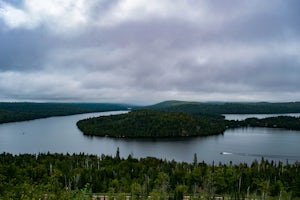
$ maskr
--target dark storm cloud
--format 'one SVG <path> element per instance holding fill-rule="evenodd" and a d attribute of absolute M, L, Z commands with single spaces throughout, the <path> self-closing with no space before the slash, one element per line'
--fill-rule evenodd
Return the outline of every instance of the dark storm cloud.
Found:
<path fill-rule="evenodd" d="M 270 1 L 242 1 L 238 0 L 218 1 L 145 1 L 141 0 L 105 1 L 95 0 L 87 2 L 82 0 L 70 1 L 72 0 L 43 2 L 36 0 L 25 0 L 20 4 L 0 0 L 0 83 L 1 99 L 73 101 L 116 101 L 155 102 L 167 99 L 206 100 L 252 100 L 289 101 L 299 100 L 300 96 L 298 75 L 300 71 L 300 50 L 299 1 L 294 0 L 286 1 L 280 0 Z"/>

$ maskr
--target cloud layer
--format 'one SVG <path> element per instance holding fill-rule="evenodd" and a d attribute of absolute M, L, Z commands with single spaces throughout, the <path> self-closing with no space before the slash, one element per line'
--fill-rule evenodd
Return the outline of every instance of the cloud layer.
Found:
<path fill-rule="evenodd" d="M 300 14 L 300 2 L 296 0 L 276 0 L 272 1 L 262 0 L 245 1 L 235 0 L 222 1 L 212 0 L 203 1 L 189 0 L 185 1 L 173 0 L 93 0 L 89 1 L 79 0 L 58 0 L 48 1 L 30 0 L 16 1 L 0 0 L 0 101 L 19 101 L 29 100 L 42 101 L 82 101 L 152 103 L 168 99 L 176 99 L 200 101 L 218 100 L 223 101 L 300 101 L 300 28 L 299 24 Z"/>

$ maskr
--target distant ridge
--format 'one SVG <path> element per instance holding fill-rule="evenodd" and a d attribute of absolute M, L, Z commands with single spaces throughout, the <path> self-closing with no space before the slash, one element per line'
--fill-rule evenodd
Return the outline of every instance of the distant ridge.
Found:
<path fill-rule="evenodd" d="M 196 114 L 271 114 L 294 113 L 300 113 L 300 102 L 281 102 L 277 103 L 261 102 L 194 102 L 184 101 L 171 100 L 165 101 L 152 105 L 144 107 L 142 107 L 146 109 L 161 110 L 175 112 L 186 112 Z"/>
<path fill-rule="evenodd" d="M 194 105 L 198 105 L 201 103 L 199 102 L 191 102 L 187 101 L 171 100 L 167 100 L 169 101 L 165 101 L 152 105 L 146 107 L 157 108 L 163 108 L 175 106 L 187 105 L 187 104 L 191 105 L 196 104 Z"/>
<path fill-rule="evenodd" d="M 77 114 L 96 112 L 113 111 L 123 110 L 127 110 L 130 108 L 135 108 L 135 106 L 127 104 L 107 103 L 46 103 L 24 102 L 16 102 L 12 103 L 8 102 L 0 102 L 0 124 L 3 123 L 22 121 L 30 120 L 49 117 L 56 116 L 63 116 Z"/>

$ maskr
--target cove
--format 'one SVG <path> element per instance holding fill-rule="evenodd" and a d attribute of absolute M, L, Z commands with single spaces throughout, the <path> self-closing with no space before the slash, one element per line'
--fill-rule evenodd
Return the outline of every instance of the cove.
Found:
<path fill-rule="evenodd" d="M 224 134 L 205 137 L 175 138 L 171 139 L 118 139 L 103 137 L 98 137 L 84 136 L 75 125 L 78 120 L 90 117 L 124 113 L 128 111 L 117 111 L 112 112 L 106 112 L 85 114 L 48 118 L 22 122 L 0 124 L 0 152 L 6 152 L 15 154 L 32 153 L 67 153 L 71 154 L 75 153 L 96 154 L 100 156 L 101 154 L 114 155 L 119 147 L 122 158 L 131 155 L 138 158 L 150 156 L 170 160 L 192 162 L 196 152 L 199 162 L 204 161 L 209 164 L 213 163 L 218 164 L 219 162 L 226 163 L 232 162 L 237 163 L 243 162 L 250 163 L 263 157 L 269 160 L 280 161 L 292 163 L 300 160 L 300 131 L 293 131 L 280 129 L 262 128 L 239 128 L 226 130 Z"/>

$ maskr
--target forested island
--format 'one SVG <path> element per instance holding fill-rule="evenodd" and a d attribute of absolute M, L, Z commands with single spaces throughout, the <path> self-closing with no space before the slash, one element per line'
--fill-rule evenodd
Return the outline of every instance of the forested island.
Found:
<path fill-rule="evenodd" d="M 86 135 L 132 138 L 149 138 L 172 137 L 204 136 L 219 134 L 222 134 L 227 128 L 246 127 L 257 127 L 280 128 L 295 130 L 300 130 L 300 118 L 298 117 L 285 116 L 271 117 L 261 119 L 255 118 L 249 118 L 241 121 L 231 120 L 226 120 L 222 115 L 206 115 L 172 112 L 153 110 L 137 110 L 124 114 L 97 117 L 81 120 L 77 122 L 78 128 Z"/>
<path fill-rule="evenodd" d="M 117 137 L 149 137 L 153 138 L 162 137 L 175 137 L 198 136 L 203 136 L 223 133 L 226 128 L 225 120 L 220 116 L 192 115 L 188 113 L 181 113 L 161 111 L 151 110 L 137 110 L 124 114 L 114 115 L 108 116 L 104 116 L 77 121 L 77 126 L 85 135 L 91 135 Z"/>
<path fill-rule="evenodd" d="M 285 116 L 280 116 L 276 117 L 269 117 L 261 119 L 255 118 L 248 118 L 244 120 L 240 121 L 236 121 L 232 123 L 235 124 L 232 126 L 244 126 L 259 127 L 276 128 L 280 128 L 294 130 L 300 130 L 300 119 L 299 117 Z"/>
<path fill-rule="evenodd" d="M 195 153 L 193 163 L 168 161 L 151 157 L 137 159 L 129 155 L 126 159 L 120 157 L 119 148 L 114 156 L 101 155 L 103 156 L 79 154 L 67 155 L 61 154 L 30 154 L 14 155 L 6 153 L 0 154 L 0 199 L 91 199 L 101 195 L 106 195 L 117 200 L 130 196 L 133 199 L 157 199 L 183 199 L 183 196 L 190 196 L 190 199 L 210 199 L 214 197 L 224 197 L 234 199 L 300 199 L 300 163 L 289 164 L 280 162 L 276 163 L 265 160 L 255 161 L 251 164 L 208 164 L 198 161 Z"/>
<path fill-rule="evenodd" d="M 63 116 L 77 114 L 96 112 L 113 111 L 122 110 L 126 110 L 133 105 L 120 104 L 106 103 L 44 103 L 22 102 L 18 102 L 12 103 L 6 102 L 2 102 L 0 105 L 0 124 L 2 123 L 22 121 L 30 120 L 49 117 L 56 116 Z"/>

